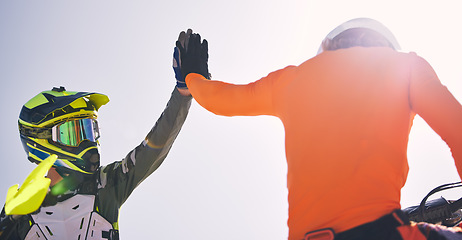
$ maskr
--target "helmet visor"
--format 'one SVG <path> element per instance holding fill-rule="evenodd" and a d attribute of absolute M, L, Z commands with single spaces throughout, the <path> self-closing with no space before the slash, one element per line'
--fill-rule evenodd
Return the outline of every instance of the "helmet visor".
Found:
<path fill-rule="evenodd" d="M 74 147 L 77 147 L 83 140 L 88 140 L 95 143 L 100 136 L 98 125 L 96 120 L 88 118 L 84 119 L 77 119 L 65 122 L 61 124 L 57 125 L 52 128 L 52 140 L 63 145 Z"/>

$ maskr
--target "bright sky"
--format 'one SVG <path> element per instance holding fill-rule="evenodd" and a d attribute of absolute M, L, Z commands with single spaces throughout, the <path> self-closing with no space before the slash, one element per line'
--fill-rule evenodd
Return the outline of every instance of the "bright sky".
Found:
<path fill-rule="evenodd" d="M 162 112 L 174 87 L 174 75 L 171 67 L 173 46 L 179 32 L 191 28 L 209 41 L 209 67 L 214 79 L 235 83 L 246 83 L 255 81 L 273 71 L 289 65 L 297 65 L 314 56 L 323 37 L 338 24 L 355 17 L 370 17 L 379 20 L 394 32 L 404 51 L 415 51 L 432 65 L 442 81 L 452 92 L 458 100 L 462 102 L 462 68 L 460 64 L 462 34 L 459 30 L 462 19 L 459 0 L 436 1 L 418 0 L 358 1 L 291 0 L 179 1 L 89 1 L 7 1 L 0 1 L 0 76 L 3 92 L 0 96 L 2 116 L 0 140 L 3 166 L 0 184 L 0 203 L 4 201 L 8 187 L 23 181 L 34 165 L 29 163 L 20 143 L 17 127 L 17 119 L 22 105 L 37 93 L 55 86 L 64 86 L 71 91 L 95 91 L 107 94 L 111 100 L 100 112 L 102 163 L 106 164 L 121 159 L 144 138 Z M 222 117 L 211 114 L 194 102 L 186 123 L 164 164 L 137 189 L 121 209 L 120 226 L 122 239 L 287 239 L 287 208 L 286 171 L 282 123 L 274 117 Z M 459 181 L 450 152 L 446 145 L 420 118 L 416 118 L 410 139 L 408 152 L 410 171 L 407 183 L 402 192 L 403 207 L 418 204 L 428 191 L 440 184 Z"/>

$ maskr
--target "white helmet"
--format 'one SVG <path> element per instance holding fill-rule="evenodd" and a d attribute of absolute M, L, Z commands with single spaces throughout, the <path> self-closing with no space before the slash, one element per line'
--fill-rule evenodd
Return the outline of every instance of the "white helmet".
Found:
<path fill-rule="evenodd" d="M 355 28 L 364 28 L 372 30 L 384 36 L 395 50 L 400 50 L 400 46 L 398 42 L 390 30 L 385 26 L 381 23 L 373 19 L 367 18 L 357 18 L 348 21 L 338 26 L 328 34 L 324 40 L 327 39 L 331 40 L 341 33 L 347 30 Z M 321 45 L 319 49 L 317 54 L 321 53 L 323 50 Z"/>

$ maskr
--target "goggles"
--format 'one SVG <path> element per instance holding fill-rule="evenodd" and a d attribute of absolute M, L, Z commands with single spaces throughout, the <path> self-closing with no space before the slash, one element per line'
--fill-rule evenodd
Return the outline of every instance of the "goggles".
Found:
<path fill-rule="evenodd" d="M 63 145 L 74 147 L 77 147 L 83 140 L 88 140 L 95 143 L 100 136 L 98 125 L 96 120 L 89 118 L 84 119 L 77 119 L 65 122 L 61 124 L 52 127 L 52 140 Z"/>

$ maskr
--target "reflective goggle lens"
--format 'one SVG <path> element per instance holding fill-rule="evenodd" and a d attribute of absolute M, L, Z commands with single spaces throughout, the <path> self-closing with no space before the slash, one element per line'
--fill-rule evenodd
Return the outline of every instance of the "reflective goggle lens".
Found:
<path fill-rule="evenodd" d="M 87 140 L 94 142 L 99 138 L 99 129 L 96 120 L 86 118 L 88 119 L 78 119 L 65 122 L 52 128 L 52 140 L 56 142 L 67 146 L 71 146 L 75 147 L 79 145 L 82 141 Z"/>

